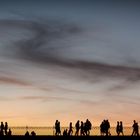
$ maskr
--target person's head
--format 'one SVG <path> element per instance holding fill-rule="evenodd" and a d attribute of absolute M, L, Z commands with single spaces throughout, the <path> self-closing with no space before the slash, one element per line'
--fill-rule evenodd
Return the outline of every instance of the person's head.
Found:
<path fill-rule="evenodd" d="M 36 134 L 33 130 L 31 133 L 32 136 L 35 136 Z"/>
<path fill-rule="evenodd" d="M 117 124 L 119 124 L 119 121 L 117 121 Z"/>

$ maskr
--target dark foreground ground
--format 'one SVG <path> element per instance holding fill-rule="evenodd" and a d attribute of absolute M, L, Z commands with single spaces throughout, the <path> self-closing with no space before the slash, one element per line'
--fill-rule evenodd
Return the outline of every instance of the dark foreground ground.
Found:
<path fill-rule="evenodd" d="M 114 136 L 107 136 L 109 137 L 103 136 L 104 137 L 98 136 L 81 136 L 83 137 L 77 136 L 79 137 L 73 136 L 69 137 L 59 136 L 55 137 L 57 136 L 34 136 L 36 137 L 31 136 L 27 137 L 23 136 L 15 136 L 7 137 L 9 136 L 5 137 L 7 136 L 3 137 L 0 137 L 0 140 L 6 139 L 11 140 L 28 140 L 32 139 L 39 140 L 140 140 L 140 137 L 124 136 L 118 136 L 120 137 Z"/>

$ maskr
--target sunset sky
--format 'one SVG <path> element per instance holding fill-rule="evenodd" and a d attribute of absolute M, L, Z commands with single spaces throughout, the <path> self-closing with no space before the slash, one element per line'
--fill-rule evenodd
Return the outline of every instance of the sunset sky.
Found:
<path fill-rule="evenodd" d="M 99 126 L 102 119 L 109 119 L 112 125 L 116 125 L 116 120 L 122 120 L 125 125 L 132 125 L 134 119 L 140 122 L 140 7 L 140 2 L 137 0 L 87 0 L 5 0 L 4 2 L 0 1 L 0 121 L 8 121 L 10 126 L 53 126 L 56 119 L 60 120 L 62 126 L 67 126 L 71 120 L 74 124 L 78 119 L 84 121 L 88 118 L 95 125 Z"/>

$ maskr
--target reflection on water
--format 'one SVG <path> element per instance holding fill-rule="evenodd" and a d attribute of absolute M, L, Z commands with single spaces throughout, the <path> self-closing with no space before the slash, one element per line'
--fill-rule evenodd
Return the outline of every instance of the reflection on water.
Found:
<path fill-rule="evenodd" d="M 15 135 L 24 135 L 27 130 L 31 133 L 31 131 L 35 131 L 37 135 L 54 135 L 55 133 L 55 129 L 52 127 L 11 127 L 12 131 L 12 134 Z M 91 135 L 100 135 L 100 128 L 98 127 L 93 127 L 91 131 Z M 132 133 L 132 128 L 130 127 L 124 127 L 124 135 L 131 135 Z M 117 135 L 116 133 L 116 129 L 115 127 L 111 127 L 110 131 L 111 133 L 111 135 Z M 68 129 L 67 127 L 62 127 L 61 130 L 62 133 L 63 131 L 63 130 L 67 128 Z M 75 130 L 74 128 L 74 133 L 72 134 L 75 134 Z"/>

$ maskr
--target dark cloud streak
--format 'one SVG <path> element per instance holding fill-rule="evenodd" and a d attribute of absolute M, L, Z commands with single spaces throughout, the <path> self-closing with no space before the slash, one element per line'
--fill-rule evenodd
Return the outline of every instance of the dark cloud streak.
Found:
<path fill-rule="evenodd" d="M 10 26 L 12 29 L 13 25 L 15 27 L 26 29 L 29 30 L 32 34 L 33 35 L 26 40 L 24 39 L 23 41 L 22 39 L 16 42 L 15 42 L 13 46 L 18 50 L 18 54 L 17 55 L 13 57 L 18 57 L 18 59 L 22 59 L 26 60 L 30 62 L 37 63 L 44 65 L 45 65 L 49 64 L 67 68 L 73 70 L 79 69 L 83 71 L 86 75 L 86 73 L 95 78 L 95 74 L 97 79 L 98 78 L 102 78 L 106 77 L 115 78 L 122 78 L 132 83 L 140 80 L 140 68 L 134 67 L 110 65 L 107 64 L 94 61 L 92 62 L 75 60 L 73 61 L 65 59 L 65 60 L 53 54 L 53 50 L 58 49 L 60 48 L 58 47 L 57 49 L 57 43 L 55 48 L 55 46 L 49 46 L 50 41 L 54 41 L 54 43 L 56 39 L 65 39 L 66 36 L 72 36 L 76 34 L 80 34 L 80 33 L 85 30 L 81 28 L 76 25 L 62 24 L 59 23 L 58 26 L 56 23 L 51 25 L 47 25 L 46 23 L 41 23 L 33 21 L 17 20 L 1 20 L 0 22 L 0 26 Z M 45 53 L 40 51 L 42 46 L 45 46 Z M 65 46 L 65 44 L 61 44 L 64 45 L 61 47 L 67 47 L 69 46 Z M 5 78 L 5 81 L 9 81 L 8 79 L 6 80 Z M 16 83 L 20 83 L 18 82 L 16 81 Z"/>
<path fill-rule="evenodd" d="M 0 76 L 0 83 L 13 84 L 23 86 L 30 86 L 31 84 L 22 80 L 15 78 L 10 77 L 6 77 Z"/>

